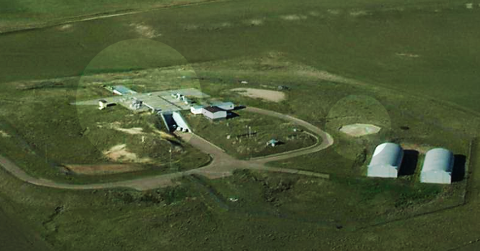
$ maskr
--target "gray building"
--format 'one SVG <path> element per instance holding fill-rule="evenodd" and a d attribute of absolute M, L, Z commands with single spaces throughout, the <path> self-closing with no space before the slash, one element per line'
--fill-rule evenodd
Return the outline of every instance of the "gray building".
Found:
<path fill-rule="evenodd" d="M 113 93 L 118 94 L 116 95 L 121 95 L 136 94 L 136 92 L 122 85 L 112 86 Z"/>
<path fill-rule="evenodd" d="M 212 101 L 211 106 L 215 106 L 220 108 L 226 111 L 229 111 L 234 109 L 235 108 L 234 103 L 230 102 L 213 102 Z"/>
<path fill-rule="evenodd" d="M 209 106 L 203 108 L 202 112 L 205 117 L 213 120 L 220 119 L 225 119 L 227 116 L 227 112 L 224 110 L 218 107 L 214 106 Z"/>
<path fill-rule="evenodd" d="M 402 161 L 403 157 L 403 150 L 398 144 L 392 143 L 383 143 L 376 147 L 371 160 L 370 165 L 369 163 L 368 168 L 367 177 L 397 178 Z"/>
<path fill-rule="evenodd" d="M 436 148 L 428 151 L 426 154 L 420 177 L 421 182 L 424 183 L 451 184 L 451 180 L 452 172 L 454 164 L 454 157 L 453 153 L 446 149 L 442 148 Z"/>

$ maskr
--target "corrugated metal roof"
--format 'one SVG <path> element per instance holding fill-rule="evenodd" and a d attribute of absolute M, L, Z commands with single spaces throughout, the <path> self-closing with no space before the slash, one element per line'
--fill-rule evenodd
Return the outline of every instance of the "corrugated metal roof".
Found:
<path fill-rule="evenodd" d="M 383 143 L 376 147 L 369 166 L 391 166 L 397 168 L 395 169 L 399 169 L 403 156 L 403 150 L 398 144 L 392 143 Z"/>
<path fill-rule="evenodd" d="M 123 94 L 126 94 L 135 93 L 134 91 L 122 85 L 116 85 L 118 86 L 113 86 L 113 89 Z"/>
<path fill-rule="evenodd" d="M 451 172 L 453 168 L 454 157 L 452 152 L 446 149 L 442 148 L 437 148 L 430 150 L 426 153 L 425 160 L 423 165 L 422 172 L 433 171 L 438 171 Z"/>

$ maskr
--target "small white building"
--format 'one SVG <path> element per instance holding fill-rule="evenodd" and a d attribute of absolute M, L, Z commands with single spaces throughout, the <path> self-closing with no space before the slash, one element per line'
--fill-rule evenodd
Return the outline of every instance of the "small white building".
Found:
<path fill-rule="evenodd" d="M 235 108 L 234 103 L 230 102 L 214 102 L 210 105 L 218 107 L 226 111 L 229 111 L 234 109 Z"/>
<path fill-rule="evenodd" d="M 196 115 L 201 114 L 203 114 L 203 106 L 195 105 L 196 106 L 191 106 L 190 109 L 191 113 Z"/>
<path fill-rule="evenodd" d="M 202 112 L 205 117 L 213 120 L 220 119 L 225 119 L 227 116 L 227 112 L 224 110 L 218 107 L 214 106 L 210 106 L 203 108 Z"/>
<path fill-rule="evenodd" d="M 114 94 L 121 95 L 136 94 L 136 92 L 122 85 L 116 85 L 118 86 L 113 86 L 112 89 Z"/>
<path fill-rule="evenodd" d="M 275 139 L 273 139 L 269 140 L 266 144 L 268 146 L 275 147 L 279 142 L 279 141 Z"/>
<path fill-rule="evenodd" d="M 392 143 L 383 143 L 376 147 L 371 160 L 370 165 L 369 163 L 368 168 L 367 177 L 397 178 L 402 161 L 403 157 L 403 150 L 398 144 Z"/>
<path fill-rule="evenodd" d="M 420 176 L 420 181 L 423 183 L 451 184 L 451 180 L 452 172 L 454 164 L 454 157 L 453 153 L 446 149 L 442 148 L 434 148 L 436 149 L 429 150 L 426 154 L 425 159 Z"/>
<path fill-rule="evenodd" d="M 107 101 L 105 100 L 99 100 L 99 109 L 102 110 L 106 108 L 107 106 Z"/>

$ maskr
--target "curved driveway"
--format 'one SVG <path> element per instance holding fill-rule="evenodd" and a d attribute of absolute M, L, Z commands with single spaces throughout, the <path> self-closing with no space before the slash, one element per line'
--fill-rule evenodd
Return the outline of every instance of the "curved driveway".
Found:
<path fill-rule="evenodd" d="M 174 180 L 183 176 L 194 174 L 199 174 L 211 179 L 219 178 L 228 176 L 232 174 L 234 170 L 241 169 L 259 170 L 277 172 L 305 175 L 314 177 L 329 178 L 328 174 L 318 173 L 293 169 L 269 167 L 264 164 L 268 162 L 277 161 L 312 153 L 320 151 L 332 145 L 334 141 L 330 135 L 317 127 L 307 122 L 291 116 L 267 110 L 251 107 L 247 107 L 246 111 L 272 116 L 287 120 L 304 127 L 313 133 L 313 136 L 317 138 L 317 144 L 304 148 L 282 153 L 245 160 L 238 160 L 225 153 L 223 150 L 206 140 L 197 135 L 193 134 L 177 133 L 180 138 L 200 150 L 210 155 L 213 160 L 209 165 L 196 169 L 180 172 L 115 182 L 92 184 L 67 184 L 30 176 L 14 163 L 6 158 L 0 155 L 0 165 L 13 175 L 22 181 L 36 185 L 53 188 L 79 190 L 118 188 L 132 188 L 138 190 L 146 190 L 169 186 L 177 184 Z M 318 141 L 320 137 L 323 141 Z"/>

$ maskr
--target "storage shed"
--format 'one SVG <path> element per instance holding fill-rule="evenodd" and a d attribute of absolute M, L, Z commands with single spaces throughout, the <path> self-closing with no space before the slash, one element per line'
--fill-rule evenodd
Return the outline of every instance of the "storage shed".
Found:
<path fill-rule="evenodd" d="M 225 119 L 227 116 L 227 112 L 224 110 L 218 107 L 214 106 L 211 106 L 203 108 L 203 115 L 208 118 L 213 120 L 220 119 Z"/>
<path fill-rule="evenodd" d="M 116 85 L 118 86 L 113 86 L 112 89 L 114 94 L 121 95 L 136 94 L 136 92 L 122 85 Z"/>
<path fill-rule="evenodd" d="M 398 144 L 392 143 L 384 143 L 377 146 L 374 152 L 370 163 L 368 167 L 367 177 L 397 178 L 402 161 L 403 157 L 403 150 Z"/>
<path fill-rule="evenodd" d="M 234 103 L 230 102 L 214 102 L 210 105 L 215 106 L 227 111 L 233 110 L 235 108 Z"/>
<path fill-rule="evenodd" d="M 454 157 L 453 153 L 446 149 L 442 148 L 434 148 L 436 149 L 429 150 L 426 154 L 420 177 L 421 182 L 424 183 L 450 184 L 451 180 L 452 172 L 454 164 Z"/>
<path fill-rule="evenodd" d="M 203 106 L 197 105 L 193 105 L 195 106 L 191 106 L 190 109 L 191 113 L 196 115 L 198 114 L 202 114 L 203 112 Z"/>

